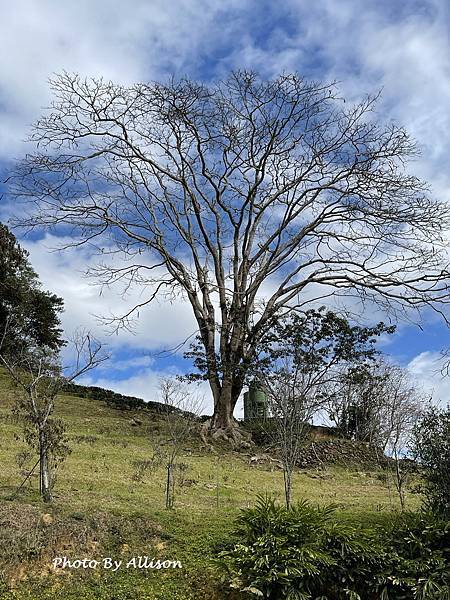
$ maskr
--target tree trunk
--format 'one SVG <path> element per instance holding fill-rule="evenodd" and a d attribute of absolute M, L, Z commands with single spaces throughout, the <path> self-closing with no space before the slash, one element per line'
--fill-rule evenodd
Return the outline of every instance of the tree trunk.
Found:
<path fill-rule="evenodd" d="M 233 416 L 233 413 L 236 401 L 233 397 L 231 384 L 224 383 L 222 386 L 218 400 L 216 403 L 213 416 L 211 422 L 211 429 L 214 430 L 222 429 L 226 430 L 230 430 L 236 427 L 236 423 Z"/>
<path fill-rule="evenodd" d="M 230 402 L 231 398 L 224 398 L 221 394 L 219 402 L 215 410 L 211 423 L 211 430 L 226 429 L 224 430 L 230 429 L 234 427 L 234 421 L 232 415 L 231 403 Z"/>
<path fill-rule="evenodd" d="M 398 494 L 400 502 L 402 513 L 405 509 L 405 495 L 403 483 L 404 483 L 404 477 L 401 471 L 397 450 L 395 448 L 394 452 L 395 468 L 395 481 Z"/>
<path fill-rule="evenodd" d="M 43 501 L 48 503 L 53 501 L 51 490 L 51 480 L 49 466 L 46 438 L 44 429 L 39 430 L 39 448 L 40 470 L 40 493 Z"/>
<path fill-rule="evenodd" d="M 291 505 L 292 487 L 292 471 L 287 468 L 285 468 L 283 473 L 284 475 L 285 500 L 286 507 L 289 511 Z"/>
<path fill-rule="evenodd" d="M 174 506 L 174 477 L 173 468 L 174 466 L 172 462 L 169 462 L 167 466 L 167 470 L 166 493 L 166 509 L 172 509 Z"/>
<path fill-rule="evenodd" d="M 214 413 L 211 422 L 210 427 L 212 431 L 222 430 L 235 431 L 238 429 L 238 425 L 233 415 L 236 404 L 242 391 L 244 380 L 243 374 L 233 372 L 233 367 L 230 365 L 224 373 L 220 387 L 213 387 L 210 382 L 215 401 L 214 406 Z"/>

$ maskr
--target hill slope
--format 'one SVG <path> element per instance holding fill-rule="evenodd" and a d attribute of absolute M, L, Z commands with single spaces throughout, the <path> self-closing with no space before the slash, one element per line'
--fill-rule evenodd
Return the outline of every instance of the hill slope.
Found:
<path fill-rule="evenodd" d="M 225 540 L 239 509 L 253 503 L 257 494 L 273 494 L 281 499 L 283 487 L 282 474 L 273 462 L 255 463 L 249 455 L 218 448 L 213 452 L 205 449 L 197 438 L 190 440 L 183 451 L 176 494 L 176 509 L 171 511 L 164 510 L 165 471 L 163 467 L 149 469 L 149 459 L 168 442 L 164 419 L 158 412 L 131 409 L 124 411 L 112 407 L 102 401 L 65 394 L 58 399 L 56 414 L 66 420 L 72 451 L 58 474 L 54 506 L 48 507 L 40 502 L 37 490 L 37 477 L 32 477 L 18 496 L 12 501 L 11 495 L 23 479 L 23 472 L 36 460 L 33 456 L 19 469 L 16 458 L 25 446 L 14 437 L 21 430 L 10 412 L 14 392 L 5 373 L 0 373 L 0 599 L 109 599 L 188 600 L 196 598 L 220 598 L 213 563 L 214 547 Z M 303 470 L 295 475 L 294 498 L 305 497 L 317 503 L 338 503 L 344 515 L 365 520 L 379 518 L 381 512 L 397 509 L 396 499 L 386 482 L 386 474 L 375 471 L 363 471 L 353 468 L 334 467 L 326 470 Z M 142 555 L 180 561 L 183 569 L 151 570 L 59 570 L 56 576 L 50 561 L 61 554 L 73 558 L 130 557 Z M 411 508 L 417 501 L 416 497 L 410 497 Z"/>

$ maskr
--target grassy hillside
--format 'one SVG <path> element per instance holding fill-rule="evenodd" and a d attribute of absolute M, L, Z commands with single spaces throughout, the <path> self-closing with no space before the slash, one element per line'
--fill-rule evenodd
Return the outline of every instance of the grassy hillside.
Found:
<path fill-rule="evenodd" d="M 257 494 L 266 493 L 282 497 L 282 473 L 271 463 L 264 466 L 250 464 L 251 453 L 236 453 L 219 446 L 214 453 L 202 447 L 198 439 L 191 440 L 183 450 L 181 484 L 177 487 L 175 511 L 164 510 L 164 492 L 165 474 L 163 468 L 145 471 L 141 477 L 137 476 L 136 461 L 147 461 L 160 444 L 166 442 L 164 419 L 158 414 L 142 411 L 119 411 L 102 402 L 68 395 L 60 396 L 56 412 L 67 422 L 72 452 L 58 473 L 54 506 L 48 507 L 40 502 L 37 491 L 37 477 L 32 477 L 18 497 L 11 499 L 26 467 L 19 467 L 16 458 L 25 446 L 14 438 L 20 428 L 11 415 L 11 403 L 14 392 L 5 374 L 0 372 L 0 599 L 113 599 L 166 600 L 223 597 L 213 561 L 214 549 L 224 542 L 240 509 L 253 503 Z M 294 497 L 306 497 L 314 503 L 337 503 L 343 517 L 366 521 L 381 519 L 384 513 L 397 509 L 397 499 L 384 473 L 363 471 L 355 467 L 332 467 L 324 471 L 303 470 L 295 476 Z M 125 559 L 141 555 L 181 561 L 183 569 L 153 570 L 119 570 L 115 573 L 103 570 L 54 570 L 50 561 L 63 554 L 73 559 L 112 557 Z M 410 508 L 417 506 L 418 498 L 410 495 L 408 499 Z"/>

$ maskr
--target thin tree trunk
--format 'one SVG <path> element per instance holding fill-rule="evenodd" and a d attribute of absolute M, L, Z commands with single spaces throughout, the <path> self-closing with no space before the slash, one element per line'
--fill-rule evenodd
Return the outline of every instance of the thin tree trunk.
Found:
<path fill-rule="evenodd" d="M 286 507 L 289 511 L 291 505 L 292 487 L 292 471 L 288 468 L 285 467 L 283 472 L 284 476 L 284 480 L 285 498 Z"/>
<path fill-rule="evenodd" d="M 40 469 L 40 493 L 43 500 L 48 503 L 53 501 L 51 490 L 51 481 L 46 440 L 45 432 L 42 428 L 39 432 L 39 447 Z"/>
<path fill-rule="evenodd" d="M 395 468 L 396 486 L 401 506 L 402 513 L 405 509 L 405 497 L 403 483 L 403 474 L 401 471 L 400 466 L 397 449 L 395 447 L 394 454 L 395 464 Z"/>
<path fill-rule="evenodd" d="M 173 463 L 169 462 L 167 466 L 167 470 L 166 493 L 166 508 L 169 509 L 173 508 L 174 504 L 174 492 L 173 469 Z"/>

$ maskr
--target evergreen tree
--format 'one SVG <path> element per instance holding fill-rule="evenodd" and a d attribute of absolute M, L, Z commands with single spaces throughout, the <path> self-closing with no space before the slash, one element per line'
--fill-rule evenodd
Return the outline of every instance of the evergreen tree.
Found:
<path fill-rule="evenodd" d="M 4 224 L 0 223 L 0 338 L 2 342 L 2 354 L 8 354 L 21 352 L 27 347 L 44 347 L 56 352 L 64 343 L 60 326 L 60 314 L 63 309 L 63 300 L 56 295 L 42 289 L 38 276 L 29 262 L 28 252 L 21 247 L 14 236 Z"/>

